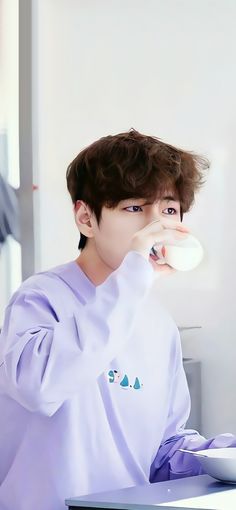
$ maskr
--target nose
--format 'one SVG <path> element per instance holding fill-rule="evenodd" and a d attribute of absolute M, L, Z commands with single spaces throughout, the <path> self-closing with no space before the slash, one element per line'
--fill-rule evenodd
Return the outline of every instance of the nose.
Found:
<path fill-rule="evenodd" d="M 150 223 L 154 221 L 160 221 L 161 217 L 160 211 L 159 209 L 159 205 L 157 201 L 155 204 L 153 204 L 150 210 L 150 216 L 149 214 Z"/>

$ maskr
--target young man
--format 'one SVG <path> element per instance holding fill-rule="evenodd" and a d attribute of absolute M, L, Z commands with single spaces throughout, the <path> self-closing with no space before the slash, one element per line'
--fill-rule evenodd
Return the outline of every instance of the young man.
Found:
<path fill-rule="evenodd" d="M 196 459 L 176 451 L 179 447 L 193 449 L 235 445 L 235 438 L 229 433 L 207 440 L 194 431 L 184 429 L 190 410 L 190 400 L 183 367 L 180 341 L 177 327 L 157 298 L 155 302 L 149 297 L 156 277 L 172 270 L 167 266 L 161 266 L 149 255 L 154 242 L 163 243 L 186 237 L 189 231 L 181 224 L 182 214 L 189 209 L 202 182 L 206 163 L 203 159 L 132 130 L 126 133 L 102 138 L 81 152 L 70 165 L 67 172 L 67 183 L 74 205 L 75 219 L 81 234 L 80 245 L 81 253 L 76 260 L 29 278 L 13 296 L 7 308 L 1 336 L 0 401 L 0 510 L 64 510 L 64 498 L 201 473 L 200 465 Z"/>

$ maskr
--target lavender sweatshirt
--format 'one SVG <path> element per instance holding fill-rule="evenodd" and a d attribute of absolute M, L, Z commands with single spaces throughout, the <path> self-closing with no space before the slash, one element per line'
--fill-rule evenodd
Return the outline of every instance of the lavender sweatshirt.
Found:
<path fill-rule="evenodd" d="M 214 439 L 206 440 L 195 431 L 183 429 L 190 412 L 190 399 L 183 367 L 180 341 L 177 327 L 157 299 L 150 299 L 150 293 L 154 280 L 154 271 L 149 262 L 136 252 L 129 252 L 118 269 L 109 276 L 103 284 L 95 287 L 74 261 L 34 276 L 25 281 L 13 296 L 7 308 L 0 340 L 0 510 L 63 510 L 65 498 L 201 473 L 200 465 L 196 459 L 175 451 L 180 447 L 194 449 L 232 445 L 232 434 L 223 434 Z"/>

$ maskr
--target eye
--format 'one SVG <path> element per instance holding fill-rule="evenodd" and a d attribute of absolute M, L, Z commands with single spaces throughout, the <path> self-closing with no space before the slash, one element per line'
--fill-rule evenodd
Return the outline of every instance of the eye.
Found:
<path fill-rule="evenodd" d="M 177 214 L 177 210 L 174 208 L 170 207 L 163 210 L 163 212 L 164 214 L 171 215 Z"/>
<path fill-rule="evenodd" d="M 142 212 L 142 208 L 141 206 L 133 205 L 135 206 L 130 206 L 125 208 L 125 210 L 129 211 L 130 212 L 139 212 L 140 209 Z M 131 210 L 129 209 L 133 209 L 133 211 Z"/>

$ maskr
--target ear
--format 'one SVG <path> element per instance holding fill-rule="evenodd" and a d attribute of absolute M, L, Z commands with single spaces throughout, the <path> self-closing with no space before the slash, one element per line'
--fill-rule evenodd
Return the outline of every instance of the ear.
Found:
<path fill-rule="evenodd" d="M 90 220 L 92 215 L 92 214 L 88 206 L 83 201 L 79 200 L 75 203 L 74 209 L 75 221 L 80 233 L 84 234 L 87 238 L 92 238 L 93 236 L 93 230 L 92 225 Z"/>

